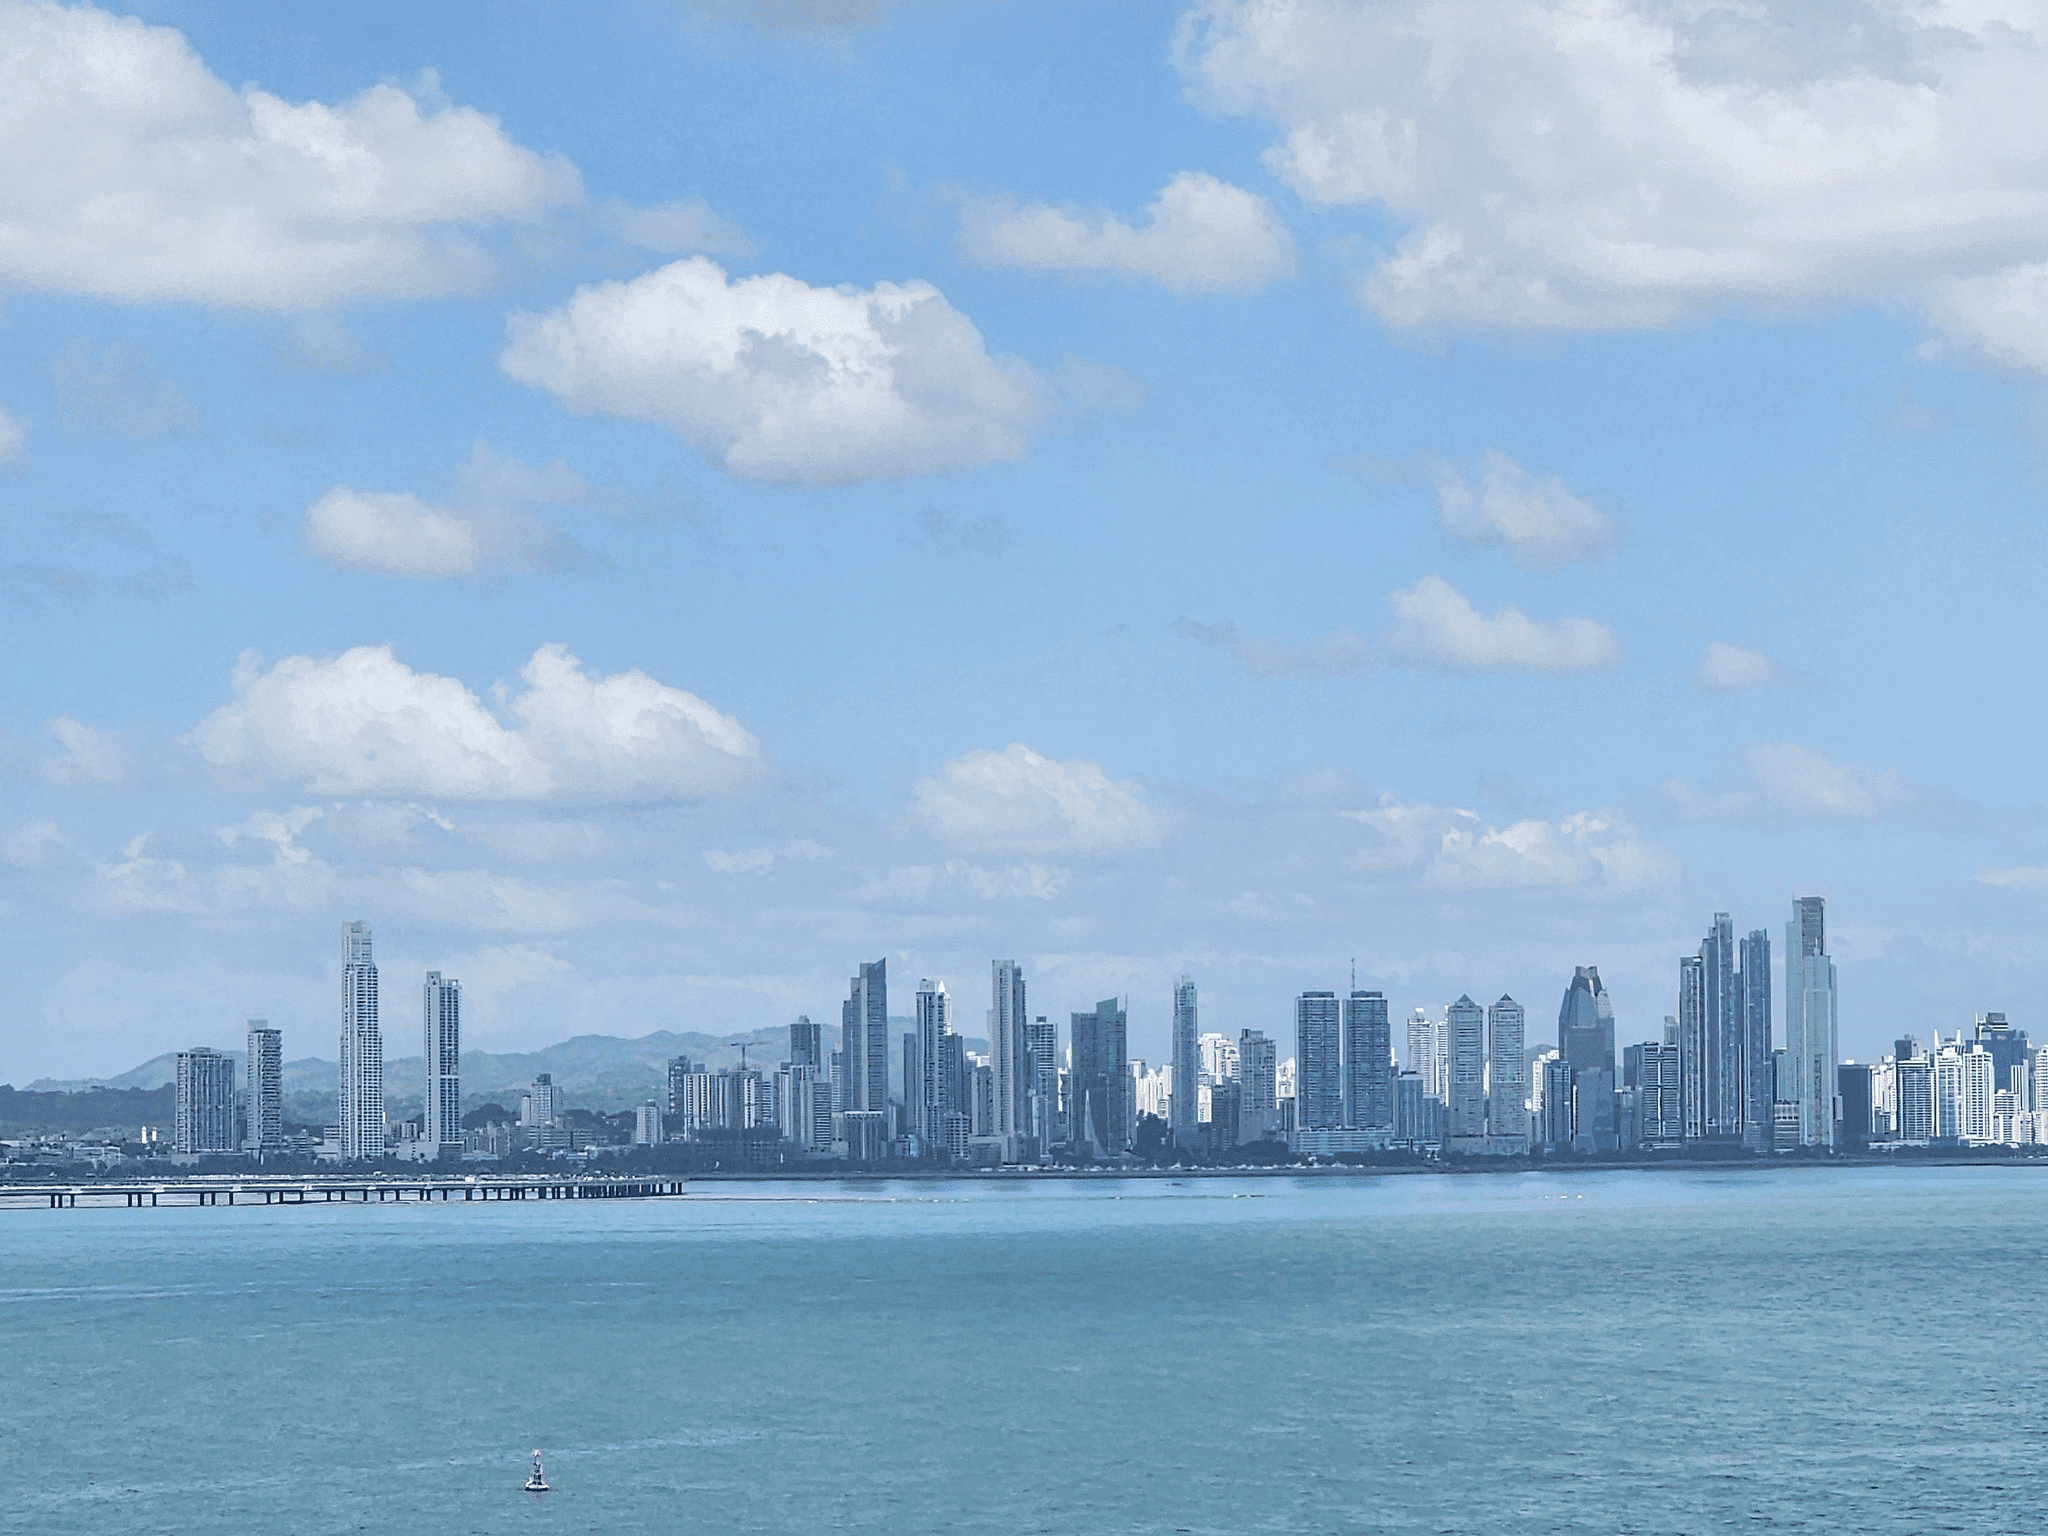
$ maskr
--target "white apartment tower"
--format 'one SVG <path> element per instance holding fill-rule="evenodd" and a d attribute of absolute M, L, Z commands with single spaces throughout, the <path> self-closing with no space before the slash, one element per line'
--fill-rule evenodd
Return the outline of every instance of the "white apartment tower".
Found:
<path fill-rule="evenodd" d="M 245 1063 L 246 1149 L 259 1155 L 279 1151 L 284 1144 L 281 1102 L 281 1031 L 268 1027 L 265 1019 L 249 1019 Z"/>
<path fill-rule="evenodd" d="M 460 982 L 429 971 L 424 984 L 424 1024 L 425 1106 L 423 1138 L 435 1157 L 460 1158 L 463 1147 L 460 1102 Z"/>
<path fill-rule="evenodd" d="M 1037 1086 L 1033 1052 L 1030 1045 L 1025 980 L 1015 960 L 992 960 L 992 1001 L 987 1024 L 993 1080 L 993 1133 L 1001 1142 L 1001 1154 L 1005 1162 L 1016 1162 L 1026 1155 L 1021 1144 L 1033 1135 L 1032 1095 Z"/>
<path fill-rule="evenodd" d="M 381 1037 L 379 1024 L 377 971 L 372 958 L 372 933 L 368 922 L 346 923 L 343 932 L 343 988 L 339 1076 L 339 1116 L 340 1152 L 343 1160 L 381 1160 L 385 1152 L 385 1120 Z"/>

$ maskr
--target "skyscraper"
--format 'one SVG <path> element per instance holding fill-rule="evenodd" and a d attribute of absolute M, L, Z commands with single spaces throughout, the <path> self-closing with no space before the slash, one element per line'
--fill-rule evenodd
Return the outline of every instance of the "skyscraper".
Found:
<path fill-rule="evenodd" d="M 1275 1139 L 1278 1128 L 1277 1087 L 1277 1044 L 1262 1032 L 1248 1029 L 1241 1032 L 1238 1048 L 1239 1072 L 1238 1118 L 1234 1140 L 1239 1145 Z"/>
<path fill-rule="evenodd" d="M 1355 1129 L 1392 1132 L 1394 1118 L 1392 1044 L 1387 1000 L 1381 992 L 1353 990 L 1345 1001 L 1343 1015 L 1344 1124 Z"/>
<path fill-rule="evenodd" d="M 1772 1062 L 1771 954 L 1767 930 L 1751 930 L 1741 945 L 1742 1046 L 1744 1062 L 1744 1102 L 1743 1145 L 1751 1151 L 1769 1150 L 1774 1092 Z"/>
<path fill-rule="evenodd" d="M 1806 897 L 1795 900 L 1793 917 L 1786 927 L 1785 981 L 1785 1050 L 1792 1080 L 1790 1094 L 1780 1093 L 1799 1105 L 1799 1137 L 1801 1146 L 1833 1146 L 1835 1067 L 1838 1057 L 1836 988 L 1836 969 L 1825 948 L 1824 898 Z"/>
<path fill-rule="evenodd" d="M 460 982 L 429 971 L 423 987 L 424 1017 L 425 1107 L 422 1139 L 434 1158 L 460 1158 L 463 1147 L 460 1082 Z"/>
<path fill-rule="evenodd" d="M 1704 966 L 1698 954 L 1680 958 L 1677 1027 L 1681 1058 L 1681 1109 L 1683 1138 L 1687 1143 L 1701 1140 L 1704 1136 L 1706 1096 L 1705 1084 L 1706 1032 Z"/>
<path fill-rule="evenodd" d="M 1512 997 L 1504 994 L 1488 1011 L 1487 1132 L 1494 1152 L 1509 1154 L 1527 1151 L 1529 1127 L 1525 1048 L 1525 1011 Z"/>
<path fill-rule="evenodd" d="M 1465 994 L 1447 1009 L 1450 1052 L 1449 1094 L 1446 1105 L 1446 1135 L 1453 1140 L 1485 1138 L 1486 1132 L 1485 1068 L 1486 1064 L 1485 1011 Z"/>
<path fill-rule="evenodd" d="M 1343 1124 L 1344 1104 L 1339 1006 L 1335 992 L 1311 991 L 1300 994 L 1296 1001 L 1296 1121 L 1299 1131 L 1339 1130 Z"/>
<path fill-rule="evenodd" d="M 1607 1151 L 1616 1149 L 1616 1131 L 1614 1115 L 1615 1067 L 1615 1021 L 1612 1007 L 1595 967 L 1578 966 L 1559 1011 L 1558 1054 L 1570 1074 L 1571 1147 L 1580 1151 Z"/>
<path fill-rule="evenodd" d="M 378 1003 L 378 978 L 372 955 L 372 933 L 368 922 L 348 922 L 343 929 L 343 990 L 339 1072 L 339 1128 L 341 1157 L 346 1160 L 382 1160 L 385 1148 L 385 1123 L 382 1053 Z"/>
<path fill-rule="evenodd" d="M 1132 1142 L 1128 1115 L 1131 1098 L 1127 1050 L 1127 1013 L 1116 999 L 1101 1000 L 1093 1012 L 1070 1014 L 1071 1069 L 1069 1092 L 1072 1144 L 1113 1157 L 1127 1150 Z"/>
<path fill-rule="evenodd" d="M 280 1151 L 284 1142 L 281 1097 L 282 1062 L 281 1031 L 268 1027 L 265 1019 L 249 1019 L 245 1064 L 245 1097 L 247 1121 L 244 1143 L 248 1150 L 259 1155 Z"/>
<path fill-rule="evenodd" d="M 1001 1156 L 1005 1162 L 1019 1161 L 1027 1154 L 1024 1144 L 1032 1135 L 1030 1095 L 1033 1087 L 1029 1041 L 1026 982 L 1015 960 L 991 961 L 992 999 L 987 1025 L 993 1083 L 994 1134 L 1001 1142 Z M 964 1103 L 954 1106 L 971 1115 L 971 1108 Z"/>
<path fill-rule="evenodd" d="M 943 982 L 926 979 L 920 982 L 915 1003 L 916 1030 L 905 1041 L 912 1049 L 906 1053 L 905 1097 L 912 1130 L 924 1141 L 927 1154 L 944 1146 L 944 1118 L 956 1108 L 952 1095 L 950 1042 L 954 1037 L 950 1022 L 950 998 Z"/>
<path fill-rule="evenodd" d="M 886 960 L 861 964 L 850 984 L 850 994 L 842 1008 L 842 1069 L 844 1076 L 841 1107 L 845 1112 L 875 1114 L 887 1118 L 890 1102 L 888 1082 L 888 1030 Z"/>
<path fill-rule="evenodd" d="M 1059 1139 L 1060 1084 L 1061 1062 L 1056 1022 L 1045 1016 L 1037 1016 L 1026 1029 L 1032 1072 L 1030 1134 L 1036 1138 L 1041 1150 Z"/>
<path fill-rule="evenodd" d="M 820 1025 L 809 1020 L 807 1015 L 802 1015 L 790 1025 L 789 1061 L 791 1065 L 821 1069 L 824 1065 Z"/>
<path fill-rule="evenodd" d="M 1728 913 L 1717 913 L 1700 949 L 1704 989 L 1703 1136 L 1708 1141 L 1742 1142 L 1746 1076 L 1743 1058 L 1742 1004 L 1732 923 Z"/>
<path fill-rule="evenodd" d="M 1197 989 L 1191 978 L 1184 974 L 1174 992 L 1172 1035 L 1170 1124 L 1174 1144 L 1179 1147 L 1192 1146 L 1198 1138 L 1199 1110 L 1199 1031 Z"/>
<path fill-rule="evenodd" d="M 235 1151 L 235 1070 L 233 1058 L 205 1046 L 177 1052 L 173 1151 L 182 1154 L 225 1153 Z"/>

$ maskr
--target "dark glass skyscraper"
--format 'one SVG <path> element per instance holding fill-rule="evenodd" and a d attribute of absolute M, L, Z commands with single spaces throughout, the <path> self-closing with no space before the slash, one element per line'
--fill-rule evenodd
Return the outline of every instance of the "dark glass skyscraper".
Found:
<path fill-rule="evenodd" d="M 1557 1049 L 1571 1076 L 1572 1149 L 1582 1151 L 1607 1151 L 1616 1149 L 1615 1106 L 1616 1066 L 1614 1013 L 1595 966 L 1577 967 L 1560 1008 Z"/>
<path fill-rule="evenodd" d="M 1731 919 L 1727 913 L 1717 913 L 1700 949 L 1704 988 L 1703 1137 L 1711 1141 L 1742 1141 L 1746 1077 L 1744 1072 L 1741 985 Z"/>
<path fill-rule="evenodd" d="M 1126 1033 L 1127 1014 L 1117 999 L 1101 1000 L 1093 1012 L 1070 1014 L 1070 1112 L 1073 1123 L 1071 1141 L 1082 1146 L 1092 1137 L 1097 1150 L 1110 1157 L 1129 1149 L 1131 1142 L 1128 1108 L 1130 1099 Z"/>
<path fill-rule="evenodd" d="M 1773 1073 L 1771 957 L 1770 940 L 1766 929 L 1752 930 L 1742 942 L 1740 977 L 1744 1074 L 1744 1114 L 1742 1134 L 1743 1145 L 1751 1151 L 1768 1151 L 1771 1145 L 1774 1090 Z"/>
<path fill-rule="evenodd" d="M 1200 1060 L 1197 988 L 1189 976 L 1183 975 L 1175 989 L 1173 1001 L 1170 1120 L 1175 1146 L 1192 1146 L 1198 1141 Z"/>

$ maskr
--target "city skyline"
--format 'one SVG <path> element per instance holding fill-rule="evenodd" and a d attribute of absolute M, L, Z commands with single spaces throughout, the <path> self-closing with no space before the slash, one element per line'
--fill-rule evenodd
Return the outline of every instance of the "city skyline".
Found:
<path fill-rule="evenodd" d="M 1695 78 L 1692 21 L 1623 3 L 1597 27 L 1452 26 L 1453 9 L 1378 5 L 993 7 L 810 2 L 542 11 L 0 5 L 27 166 L 51 165 L 53 193 L 22 191 L 1 260 L 0 494 L 16 549 L 0 574 L 0 895 L 20 1024 L 0 1036 L 10 1078 L 116 1071 L 158 1020 L 312 1019 L 332 992 L 307 955 L 333 922 L 374 911 L 406 985 L 436 966 L 463 978 L 470 1039 L 511 1050 L 624 1019 L 742 1019 L 810 1012 L 843 962 L 886 954 L 900 977 L 977 977 L 991 955 L 1017 957 L 1065 1010 L 1110 992 L 1134 999 L 1128 1028 L 1165 1057 L 1166 996 L 1184 971 L 1216 1018 L 1286 1032 L 1258 1011 L 1355 954 L 1398 1017 L 1487 975 L 1476 1000 L 1547 993 L 1557 955 L 1592 955 L 1625 1017 L 1662 1017 L 1671 933 L 1824 889 L 1843 898 L 1830 951 L 1856 965 L 1865 1005 L 1842 1016 L 1858 1054 L 1987 992 L 2018 1000 L 2048 986 L 2048 833 L 2024 744 L 2041 476 L 2024 292 L 2033 226 L 1980 250 L 1957 209 L 2023 206 L 1986 143 L 2044 30 L 1864 1 L 1812 23 L 1841 44 L 1715 43 L 1713 80 Z M 1677 123 L 1748 141 L 1728 102 L 1761 102 L 1785 143 L 1701 168 Z M 1399 170 L 1365 155 L 1341 125 L 1397 113 L 1443 155 Z M 1610 31 L 1637 97 L 1669 108 L 1623 118 L 1580 109 Z M 747 327 L 832 364 L 782 412 L 770 357 Z M 1832 223 L 1844 208 L 1913 210 L 1889 262 Z M 1561 192 L 1509 145 L 1529 122 L 1570 125 Z M 281 124 L 328 124 L 379 195 L 339 176 Z M 1623 291 L 1584 229 L 1622 230 L 1650 289 Z M 2016 751 L 1953 752 L 2017 717 Z M 1915 152 L 1873 162 L 1895 109 Z M 1604 196 L 1599 168 L 1626 165 L 1634 193 Z M 117 228 L 83 227 L 69 210 L 122 209 Z"/>

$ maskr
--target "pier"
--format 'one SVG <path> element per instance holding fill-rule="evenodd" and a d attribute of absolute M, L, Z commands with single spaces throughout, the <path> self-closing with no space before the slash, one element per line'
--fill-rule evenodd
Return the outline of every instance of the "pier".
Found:
<path fill-rule="evenodd" d="M 167 1180 L 142 1183 L 0 1184 L 0 1208 L 153 1208 L 161 1206 L 290 1206 L 347 1204 L 667 1198 L 686 1194 L 685 1181 L 679 1178 L 477 1178 L 451 1179 L 376 1179 L 264 1178 Z"/>

